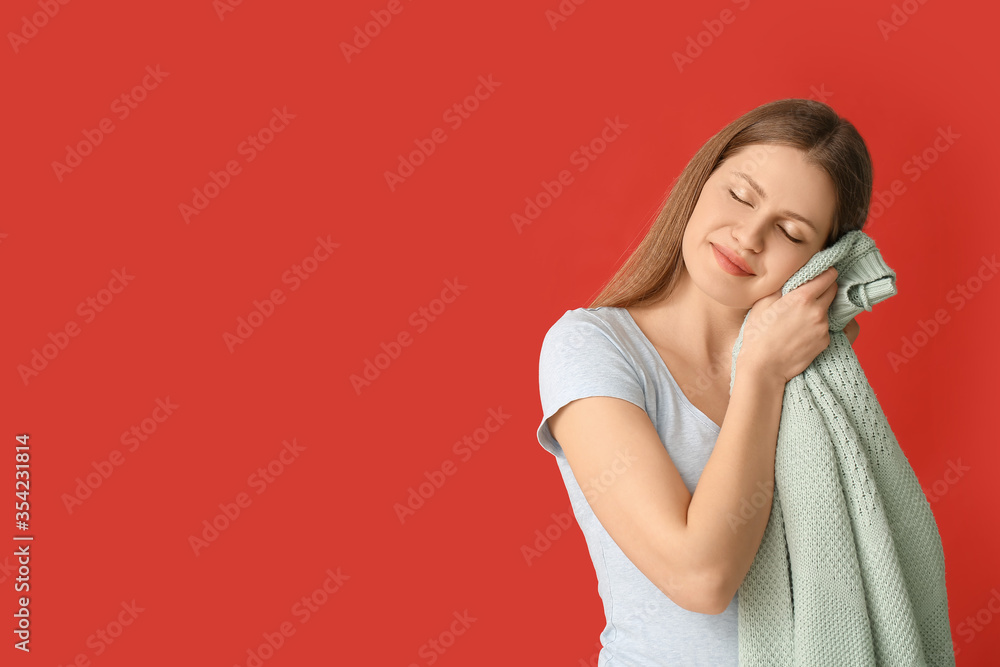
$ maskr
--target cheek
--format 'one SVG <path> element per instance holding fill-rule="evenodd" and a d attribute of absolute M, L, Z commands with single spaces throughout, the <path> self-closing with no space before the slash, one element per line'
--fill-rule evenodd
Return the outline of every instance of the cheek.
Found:
<path fill-rule="evenodd" d="M 761 292 L 761 296 L 768 296 L 779 292 L 786 281 L 782 280 L 769 279 L 768 281 L 760 286 Z"/>
<path fill-rule="evenodd" d="M 789 253 L 778 258 L 774 267 L 774 273 L 776 280 L 780 280 L 780 285 L 782 285 L 803 266 L 808 261 L 809 257 L 795 253 Z"/>
<path fill-rule="evenodd" d="M 712 230 L 711 220 L 706 211 L 700 210 L 696 208 L 692 214 L 685 229 L 684 238 L 684 242 L 693 244 L 704 241 L 704 237 Z"/>

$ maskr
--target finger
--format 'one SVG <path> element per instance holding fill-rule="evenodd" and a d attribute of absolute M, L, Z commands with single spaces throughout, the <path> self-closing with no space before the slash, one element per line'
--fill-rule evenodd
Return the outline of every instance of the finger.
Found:
<path fill-rule="evenodd" d="M 835 267 L 830 267 L 802 285 L 797 289 L 804 289 L 815 298 L 819 298 L 824 295 L 829 288 L 834 287 L 836 290 L 836 280 L 839 275 Z"/>
<path fill-rule="evenodd" d="M 755 301 L 752 307 L 762 311 L 781 298 L 782 294 L 782 288 L 780 288 L 772 293 L 764 296 Z"/>
<path fill-rule="evenodd" d="M 826 307 L 829 308 L 836 296 L 839 290 L 839 285 L 835 282 L 830 285 L 819 298 L 820 301 L 825 303 Z"/>

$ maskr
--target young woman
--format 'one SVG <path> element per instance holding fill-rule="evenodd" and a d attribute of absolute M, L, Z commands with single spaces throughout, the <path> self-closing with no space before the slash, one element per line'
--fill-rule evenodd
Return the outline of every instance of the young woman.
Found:
<path fill-rule="evenodd" d="M 763 105 L 733 121 L 705 143 L 681 173 L 646 237 L 589 308 L 569 309 L 544 335 L 538 375 L 543 413 L 537 439 L 556 459 L 595 568 L 606 618 L 597 665 L 737 665 L 737 591 L 756 556 L 771 510 L 777 435 L 785 382 L 804 370 L 830 342 L 827 314 L 837 289 L 835 268 L 782 296 L 782 285 L 816 253 L 865 223 L 872 189 L 872 165 L 865 143 L 853 126 L 822 102 L 788 98 Z M 747 312 L 749 316 L 730 394 L 731 352 Z M 768 500 L 744 522 L 748 499 L 763 492 Z M 845 331 L 852 343 L 859 329 L 854 321 Z"/>

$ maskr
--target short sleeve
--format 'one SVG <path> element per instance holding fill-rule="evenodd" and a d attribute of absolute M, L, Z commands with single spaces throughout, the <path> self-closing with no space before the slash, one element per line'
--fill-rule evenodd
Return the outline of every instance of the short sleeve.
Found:
<path fill-rule="evenodd" d="M 576 399 L 593 396 L 608 396 L 626 400 L 645 410 L 645 394 L 636 370 L 616 340 L 607 323 L 596 318 L 585 309 L 577 309 L 565 313 L 548 331 L 543 340 L 539 360 L 539 390 L 543 416 L 537 431 L 537 438 L 542 447 L 554 455 L 561 455 L 561 447 L 549 432 L 548 419 L 563 406 Z"/>

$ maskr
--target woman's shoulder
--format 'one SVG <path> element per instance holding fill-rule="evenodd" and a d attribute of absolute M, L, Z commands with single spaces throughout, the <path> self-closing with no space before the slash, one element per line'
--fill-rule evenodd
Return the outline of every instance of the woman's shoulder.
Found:
<path fill-rule="evenodd" d="M 602 306 L 598 307 L 582 307 L 566 310 L 556 323 L 565 321 L 570 322 L 587 322 L 617 324 L 622 321 L 623 316 L 628 316 L 626 309 L 617 307 Z"/>
<path fill-rule="evenodd" d="M 627 312 L 624 308 L 608 307 L 580 308 L 568 310 L 553 324 L 545 334 L 542 346 L 542 356 L 551 359 L 559 358 L 574 359 L 574 363 L 582 363 L 590 365 L 607 363 L 609 356 L 621 357 L 632 362 L 640 350 Z"/>
<path fill-rule="evenodd" d="M 627 334 L 627 320 L 629 316 L 626 310 L 621 308 L 603 306 L 594 308 L 583 307 L 567 310 L 551 325 L 546 335 L 547 337 L 562 336 L 576 336 L 599 335 L 611 336 L 617 339 Z"/>

